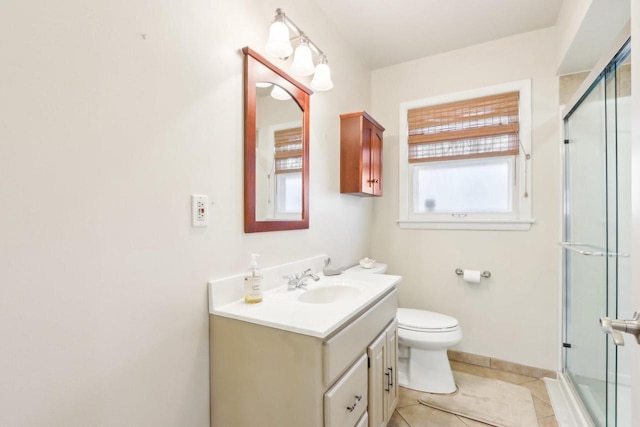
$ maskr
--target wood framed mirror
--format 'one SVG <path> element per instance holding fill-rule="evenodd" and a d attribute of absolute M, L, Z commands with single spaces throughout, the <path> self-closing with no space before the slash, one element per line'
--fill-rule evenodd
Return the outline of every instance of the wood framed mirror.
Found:
<path fill-rule="evenodd" d="M 246 47 L 242 49 L 244 56 L 244 105 L 245 109 L 244 194 L 244 215 L 245 233 L 286 230 L 309 229 L 309 99 L 312 91 L 293 79 L 250 48 Z"/>

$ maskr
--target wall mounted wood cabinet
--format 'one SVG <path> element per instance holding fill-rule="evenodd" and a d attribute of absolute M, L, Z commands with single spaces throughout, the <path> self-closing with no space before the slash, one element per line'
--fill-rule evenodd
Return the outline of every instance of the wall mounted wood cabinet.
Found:
<path fill-rule="evenodd" d="M 382 160 L 383 136 L 384 128 L 367 113 L 363 111 L 341 115 L 341 171 L 340 192 L 362 196 L 382 196 Z"/>

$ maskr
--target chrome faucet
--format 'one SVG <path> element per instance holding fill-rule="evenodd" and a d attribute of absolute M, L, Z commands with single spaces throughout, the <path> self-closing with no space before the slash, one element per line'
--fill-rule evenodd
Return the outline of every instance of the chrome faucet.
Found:
<path fill-rule="evenodd" d="M 282 277 L 288 280 L 287 285 L 288 290 L 293 290 L 306 287 L 307 283 L 306 283 L 309 278 L 314 279 L 312 280 L 317 281 L 321 278 L 315 274 L 311 274 L 311 269 L 308 269 L 303 272 L 299 274 L 289 275 Z"/>

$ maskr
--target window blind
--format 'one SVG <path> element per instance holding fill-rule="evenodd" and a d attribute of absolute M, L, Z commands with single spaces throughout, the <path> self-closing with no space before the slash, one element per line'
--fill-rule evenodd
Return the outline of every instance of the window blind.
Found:
<path fill-rule="evenodd" d="M 409 163 L 512 155 L 517 155 L 519 151 L 519 91 L 472 99 L 408 110 L 409 152 Z"/>
<path fill-rule="evenodd" d="M 275 173 L 290 173 L 302 171 L 302 127 L 280 130 L 274 132 L 275 146 Z"/>

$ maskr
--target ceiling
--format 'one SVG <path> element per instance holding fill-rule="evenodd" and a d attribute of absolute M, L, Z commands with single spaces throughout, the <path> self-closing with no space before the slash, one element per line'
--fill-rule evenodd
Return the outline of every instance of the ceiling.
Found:
<path fill-rule="evenodd" d="M 516 34 L 554 26 L 563 0 L 314 0 L 335 24 L 340 32 L 361 53 L 371 68 L 375 69 Z"/>

